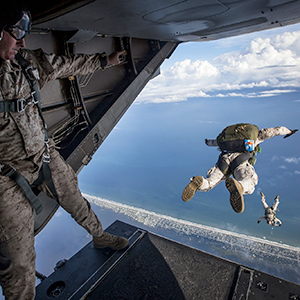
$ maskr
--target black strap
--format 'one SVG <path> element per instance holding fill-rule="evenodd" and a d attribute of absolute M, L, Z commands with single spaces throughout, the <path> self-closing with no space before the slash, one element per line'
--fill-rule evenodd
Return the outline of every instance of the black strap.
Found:
<path fill-rule="evenodd" d="M 36 195 L 33 191 L 45 180 L 47 186 L 55 199 L 59 201 L 57 193 L 53 182 L 50 168 L 48 163 L 44 162 L 40 170 L 39 175 L 36 181 L 31 185 L 29 183 L 26 178 L 9 165 L 4 165 L 1 171 L 2 175 L 10 178 L 18 184 L 23 191 L 26 197 L 31 204 L 35 210 L 37 214 L 41 213 L 42 209 L 43 209 L 42 204 Z"/>
<path fill-rule="evenodd" d="M 231 172 L 230 167 L 224 159 L 222 154 L 220 154 L 217 162 L 216 165 L 222 172 L 225 176 L 230 176 Z"/>
<path fill-rule="evenodd" d="M 233 173 L 236 168 L 237 167 L 241 164 L 248 160 L 251 156 L 250 152 L 244 152 L 242 153 L 238 156 L 230 163 L 230 167 Z"/>
<path fill-rule="evenodd" d="M 41 103 L 41 99 L 40 92 L 38 87 L 37 82 L 32 73 L 32 68 L 28 61 L 22 56 L 18 53 L 15 56 L 16 59 L 20 65 L 25 76 L 28 82 L 33 93 L 33 96 L 38 107 L 40 116 L 42 120 L 44 128 L 46 127 L 45 121 L 43 115 L 42 116 Z M 47 135 L 46 131 L 45 129 L 45 134 Z"/>
<path fill-rule="evenodd" d="M 33 74 L 33 69 L 29 62 L 18 53 L 15 56 L 15 57 L 22 69 L 22 71 L 26 78 L 30 86 L 32 94 L 32 96 L 34 99 L 34 103 L 36 103 L 39 109 L 39 113 L 43 123 L 45 129 L 45 122 L 42 114 L 41 107 L 41 98 L 37 82 Z M 28 103 L 32 101 L 30 101 L 23 99 L 15 99 L 11 100 L 6 100 L 0 101 L 0 113 L 5 112 L 19 112 L 23 111 L 25 106 L 27 106 L 27 101 Z"/>
<path fill-rule="evenodd" d="M 29 84 L 31 89 L 35 92 L 34 97 L 36 101 L 36 102 L 40 104 L 40 100 L 41 100 L 40 94 L 36 79 L 35 78 L 32 72 L 33 70 L 33 69 L 29 62 L 22 56 L 18 53 L 15 56 L 15 57 L 22 69 L 23 73 L 25 76 Z"/>
<path fill-rule="evenodd" d="M 29 104 L 34 103 L 36 104 L 33 93 L 32 93 L 31 97 L 27 99 L 17 99 L 0 101 L 0 113 L 7 112 L 23 112 Z"/>
<path fill-rule="evenodd" d="M 43 163 L 42 167 L 40 170 L 39 175 L 37 179 L 32 185 L 31 187 L 34 188 L 38 187 L 45 179 L 46 184 L 48 187 L 54 198 L 59 202 L 59 199 L 53 182 L 50 168 L 48 163 L 44 162 Z"/>
<path fill-rule="evenodd" d="M 26 178 L 15 170 L 15 169 L 8 165 L 5 165 L 6 170 L 4 171 L 6 172 L 4 175 L 9 177 L 17 183 L 24 192 L 26 197 L 29 201 L 35 210 L 37 214 L 41 213 L 42 209 L 43 209 L 42 204 L 38 198 L 34 193 L 29 183 Z M 3 175 L 3 171 L 2 169 L 2 173 Z"/>
<path fill-rule="evenodd" d="M 42 114 L 41 103 L 41 99 L 39 89 L 35 78 L 32 72 L 33 70 L 31 66 L 28 61 L 23 58 L 18 52 L 15 57 L 20 65 L 25 76 L 30 86 L 32 94 L 34 101 L 37 105 L 40 116 L 43 124 L 45 137 L 45 144 L 47 148 L 47 156 L 44 155 L 44 161 L 39 173 L 38 179 L 34 182 L 31 187 L 29 183 L 26 178 L 19 173 L 12 167 L 10 165 L 6 165 L 1 170 L 2 175 L 10 177 L 13 180 L 19 185 L 24 192 L 27 198 L 34 208 L 38 215 L 42 210 L 42 205 L 40 201 L 33 191 L 35 189 L 45 180 L 46 183 L 52 194 L 58 202 L 57 193 L 53 182 L 50 168 L 48 164 L 50 161 L 49 152 L 49 148 L 48 144 L 49 140 L 47 134 L 46 126 L 44 118 Z M 19 111 L 17 106 L 13 106 L 14 101 L 0 101 L 0 113 L 1 111 L 1 105 L 5 111 Z"/>
<path fill-rule="evenodd" d="M 41 102 L 41 98 L 37 82 L 32 72 L 34 70 L 33 69 L 29 62 L 22 56 L 18 53 L 17 53 L 15 57 L 18 62 L 19 63 L 26 78 L 30 86 L 32 93 L 33 96 L 37 105 L 39 114 L 43 124 L 44 132 L 44 139 L 46 147 L 46 152 L 47 150 L 46 156 L 44 153 L 44 161 L 48 162 L 49 163 L 50 161 L 49 150 L 48 146 L 49 140 L 47 133 L 47 129 L 45 121 L 42 113 Z"/>
<path fill-rule="evenodd" d="M 14 112 L 18 111 L 17 110 L 17 102 L 15 101 L 9 101 L 3 100 L 5 101 L 0 101 L 0 113 L 13 111 Z"/>
<path fill-rule="evenodd" d="M 238 156 L 229 164 L 227 163 L 223 157 L 223 153 L 219 155 L 219 158 L 216 164 L 216 165 L 222 172 L 225 176 L 230 176 L 239 165 L 250 159 L 251 155 L 250 152 L 243 152 Z"/>

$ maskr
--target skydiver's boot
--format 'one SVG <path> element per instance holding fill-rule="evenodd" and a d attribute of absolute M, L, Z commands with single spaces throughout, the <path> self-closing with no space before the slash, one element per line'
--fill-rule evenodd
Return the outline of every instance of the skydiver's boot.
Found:
<path fill-rule="evenodd" d="M 93 242 L 94 248 L 98 249 L 107 248 L 107 247 L 112 249 L 113 250 L 118 250 L 123 249 L 127 247 L 129 242 L 128 241 L 126 238 L 113 235 L 107 232 L 103 231 L 103 234 L 99 237 L 93 237 Z"/>
<path fill-rule="evenodd" d="M 243 191 L 244 191 L 243 187 L 240 182 L 239 182 L 232 178 L 227 178 L 225 182 L 226 186 L 226 187 L 230 193 L 230 203 L 234 211 L 238 213 L 242 213 L 244 210 L 244 204 Z"/>
<path fill-rule="evenodd" d="M 191 178 L 191 182 L 186 186 L 182 194 L 182 200 L 186 202 L 190 200 L 194 195 L 197 190 L 197 189 L 201 187 L 203 183 L 203 177 L 201 176 L 196 176 Z"/>

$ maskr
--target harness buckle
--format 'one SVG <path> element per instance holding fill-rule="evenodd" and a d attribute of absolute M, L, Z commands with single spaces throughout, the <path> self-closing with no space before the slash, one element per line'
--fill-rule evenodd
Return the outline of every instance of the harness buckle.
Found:
<path fill-rule="evenodd" d="M 34 96 L 36 92 L 37 91 L 32 91 L 31 94 L 32 99 L 31 103 L 38 104 L 39 102 L 39 100 L 34 97 L 36 96 Z"/>
<path fill-rule="evenodd" d="M 44 152 L 43 157 L 43 162 L 48 163 L 49 164 L 51 160 L 50 155 L 49 154 L 45 154 Z"/>
<path fill-rule="evenodd" d="M 8 164 L 9 165 L 5 164 L 0 166 L 2 166 L 0 173 L 4 176 L 8 177 L 13 174 L 16 170 L 15 168 Z"/>
<path fill-rule="evenodd" d="M 25 70 L 25 72 L 26 72 L 28 76 L 31 81 L 39 80 L 40 79 L 39 76 L 37 69 L 35 69 L 31 66 L 27 66 Z"/>
<path fill-rule="evenodd" d="M 46 163 L 50 163 L 51 159 L 50 158 L 50 150 L 49 143 L 49 139 L 45 140 L 45 146 L 46 148 L 44 153 L 43 154 L 43 161 Z"/>
<path fill-rule="evenodd" d="M 26 108 L 28 105 L 26 100 L 24 99 L 17 99 L 16 104 L 17 112 L 23 112 Z"/>
<path fill-rule="evenodd" d="M 18 99 L 16 100 L 16 104 L 17 112 L 22 112 L 26 109 L 28 105 L 33 103 L 34 104 L 38 104 L 39 100 L 36 100 L 34 96 L 36 92 L 37 91 L 33 91 L 32 90 L 31 95 L 27 100 L 25 99 Z"/>

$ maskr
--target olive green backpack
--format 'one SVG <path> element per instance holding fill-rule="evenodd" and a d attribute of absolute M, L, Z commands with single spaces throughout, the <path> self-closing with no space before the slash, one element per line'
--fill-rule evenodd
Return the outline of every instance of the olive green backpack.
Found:
<path fill-rule="evenodd" d="M 256 125 L 245 123 L 240 123 L 238 124 L 231 125 L 227 127 L 218 135 L 217 140 L 218 145 L 222 152 L 242 152 L 246 151 L 245 144 L 244 140 L 252 140 L 255 142 L 258 136 L 259 129 Z"/>

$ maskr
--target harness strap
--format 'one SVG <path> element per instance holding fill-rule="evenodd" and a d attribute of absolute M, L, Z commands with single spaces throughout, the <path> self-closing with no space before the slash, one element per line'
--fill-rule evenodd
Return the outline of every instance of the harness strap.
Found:
<path fill-rule="evenodd" d="M 39 113 L 43 123 L 44 127 L 46 127 L 46 126 L 41 110 L 41 98 L 37 82 L 33 73 L 33 69 L 29 62 L 22 57 L 18 52 L 15 56 L 15 57 L 22 69 L 22 71 L 26 78 L 28 82 L 31 89 L 31 97 L 27 99 L 20 99 L 6 100 L 0 101 L 0 113 L 5 112 L 20 112 L 24 111 L 28 104 L 32 103 L 37 104 L 37 105 L 39 109 Z"/>
<path fill-rule="evenodd" d="M 225 176 L 230 176 L 231 172 L 230 167 L 224 159 L 222 154 L 220 154 L 217 162 L 216 165 L 222 172 Z"/>
<path fill-rule="evenodd" d="M 0 113 L 13 111 L 14 112 L 18 111 L 17 108 L 17 101 L 9 101 L 3 100 L 5 101 L 0 101 Z"/>
<path fill-rule="evenodd" d="M 46 124 L 42 113 L 41 104 L 41 99 L 39 90 L 33 71 L 32 67 L 27 60 L 25 60 L 18 52 L 15 57 L 20 65 L 23 73 L 27 80 L 31 88 L 32 102 L 37 105 L 40 117 L 42 121 L 44 129 L 45 138 L 45 144 L 46 150 L 44 154 L 44 161 L 39 173 L 38 179 L 31 185 L 29 183 L 26 178 L 15 170 L 16 169 L 9 165 L 1 165 L 0 172 L 1 175 L 9 177 L 17 183 L 21 188 L 24 192 L 26 197 L 32 205 L 38 215 L 42 211 L 43 207 L 40 201 L 33 191 L 36 188 L 45 180 L 46 184 L 48 187 L 54 198 L 58 201 L 57 193 L 53 182 L 50 168 L 48 164 L 50 163 L 49 145 L 49 141 L 46 128 Z M 21 111 L 25 109 L 23 105 L 25 100 L 27 105 L 30 103 L 22 98 L 21 100 L 5 101 L 0 101 L 0 112 L 13 111 Z M 22 110 L 18 110 L 21 106 Z"/>
<path fill-rule="evenodd" d="M 22 69 L 23 73 L 25 76 L 31 88 L 35 93 L 34 92 L 34 97 L 37 103 L 40 105 L 40 102 L 41 98 L 37 82 L 34 75 L 33 74 L 33 69 L 32 67 L 26 59 L 18 53 L 15 56 L 15 57 Z"/>
<path fill-rule="evenodd" d="M 40 92 L 34 75 L 33 74 L 33 69 L 32 67 L 26 59 L 18 53 L 14 56 L 20 65 L 25 76 L 30 86 L 34 100 L 34 103 L 38 104 L 37 105 L 39 114 L 43 124 L 44 132 L 44 137 L 46 148 L 46 153 L 44 153 L 44 161 L 50 163 L 49 148 L 48 146 L 49 140 L 47 133 L 47 127 L 42 113 Z"/>
<path fill-rule="evenodd" d="M 4 176 L 10 177 L 11 179 L 17 183 L 24 192 L 26 197 L 35 210 L 37 215 L 38 214 L 43 210 L 42 204 L 38 198 L 34 193 L 29 183 L 26 178 L 15 170 L 12 166 L 8 165 L 4 165 L 1 172 Z"/>
<path fill-rule="evenodd" d="M 30 97 L 27 99 L 17 99 L 0 101 L 0 113 L 7 112 L 23 112 L 29 104 L 37 104 L 36 100 L 34 96 L 35 92 L 32 92 Z"/>
<path fill-rule="evenodd" d="M 233 173 L 236 167 L 237 167 L 241 164 L 248 160 L 249 160 L 250 156 L 251 156 L 249 152 L 244 152 L 242 153 L 238 156 L 230 163 L 230 167 L 232 171 Z"/>
<path fill-rule="evenodd" d="M 37 179 L 31 186 L 26 178 L 18 172 L 17 173 L 16 169 L 9 165 L 2 165 L 1 174 L 4 176 L 9 177 L 18 184 L 23 191 L 26 197 L 35 210 L 37 214 L 41 213 L 42 209 L 43 209 L 42 204 L 36 195 L 33 191 L 36 188 L 45 180 L 47 186 L 55 199 L 59 201 L 57 193 L 53 182 L 50 168 L 48 163 L 44 162 L 40 170 L 39 175 Z"/>
<path fill-rule="evenodd" d="M 50 168 L 48 164 L 49 163 L 43 162 L 42 166 L 40 170 L 38 178 L 35 181 L 31 186 L 32 190 L 33 189 L 37 187 L 45 180 L 46 184 L 48 187 L 54 198 L 59 202 L 59 199 L 53 182 Z"/>
<path fill-rule="evenodd" d="M 216 164 L 216 165 L 222 172 L 225 176 L 230 176 L 239 165 L 250 159 L 251 155 L 250 152 L 243 152 L 238 156 L 229 164 L 225 161 L 222 154 L 219 155 L 219 158 Z"/>

